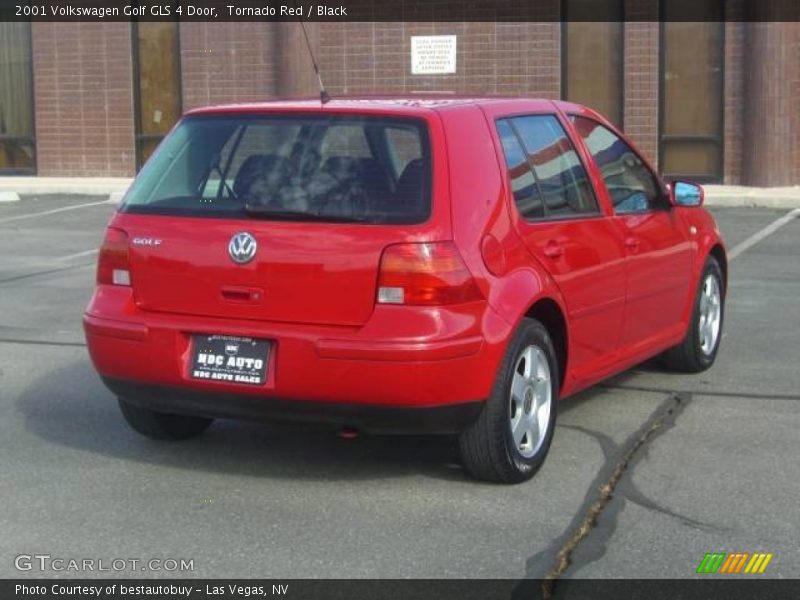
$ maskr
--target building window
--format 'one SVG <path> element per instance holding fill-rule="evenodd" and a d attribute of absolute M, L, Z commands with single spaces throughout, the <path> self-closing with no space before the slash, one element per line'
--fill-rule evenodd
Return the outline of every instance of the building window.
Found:
<path fill-rule="evenodd" d="M 0 22 L 0 174 L 33 174 L 36 168 L 35 155 L 34 118 L 31 37 L 31 24 L 27 22 Z"/>
<path fill-rule="evenodd" d="M 662 3 L 661 45 L 660 169 L 666 178 L 689 178 L 704 182 L 720 181 L 722 177 L 722 141 L 724 38 L 723 6 L 721 0 L 694 0 L 704 13 L 705 20 L 696 22 L 665 21 L 673 16 L 669 12 L 676 9 L 675 3 Z"/>
<path fill-rule="evenodd" d="M 182 109 L 179 34 L 177 22 L 134 22 L 132 27 L 134 58 L 134 71 L 136 143 L 137 170 L 141 167 L 158 145 L 165 135 L 180 118 Z"/>
<path fill-rule="evenodd" d="M 619 0 L 563 0 L 562 57 L 562 98 L 588 106 L 597 111 L 621 128 L 623 119 L 623 67 L 624 63 L 623 30 L 623 2 Z"/>

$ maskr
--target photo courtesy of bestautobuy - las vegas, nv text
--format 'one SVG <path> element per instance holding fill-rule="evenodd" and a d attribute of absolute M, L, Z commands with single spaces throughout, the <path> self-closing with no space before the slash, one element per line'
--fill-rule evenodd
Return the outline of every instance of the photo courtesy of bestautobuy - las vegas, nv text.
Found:
<path fill-rule="evenodd" d="M 296 600 L 706 599 L 796 598 L 800 590 L 800 462 L 796 461 L 800 423 L 800 38 L 800 4 L 787 0 L 351 0 L 319 2 L 285 0 L 0 0 L 0 598 L 35 600 L 292 598 Z"/>

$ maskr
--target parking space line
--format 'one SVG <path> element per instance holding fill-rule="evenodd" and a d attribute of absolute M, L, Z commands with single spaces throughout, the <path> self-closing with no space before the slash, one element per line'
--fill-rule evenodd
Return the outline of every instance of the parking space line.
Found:
<path fill-rule="evenodd" d="M 777 400 L 800 401 L 800 395 L 784 394 L 775 394 L 765 393 L 758 391 L 744 391 L 740 392 L 730 391 L 694 390 L 682 390 L 679 392 L 655 387 L 628 385 L 617 385 L 602 383 L 598 383 L 597 387 L 603 389 L 636 391 L 650 393 L 687 393 L 691 394 L 695 397 L 703 396 L 729 398 L 756 398 L 760 400 Z M 634 370 L 633 373 L 641 373 Z"/>
<path fill-rule="evenodd" d="M 54 274 L 70 270 L 77 270 L 96 266 L 94 262 L 72 265 L 40 271 L 12 276 L 5 279 L 0 279 L 0 285 L 27 279 Z"/>
<path fill-rule="evenodd" d="M 728 254 L 730 260 L 732 260 L 764 239 L 800 215 L 800 208 L 797 208 L 782 216 L 734 247 Z"/>
<path fill-rule="evenodd" d="M 93 255 L 100 251 L 97 249 L 91 249 L 93 250 L 88 250 L 71 254 L 58 257 L 53 260 L 60 262 L 65 262 L 76 258 Z"/>
<path fill-rule="evenodd" d="M 87 343 L 83 342 L 57 341 L 51 341 L 31 339 L 13 338 L 0 338 L 0 344 L 34 345 L 41 346 L 70 347 L 85 347 Z"/>
<path fill-rule="evenodd" d="M 117 202 L 107 199 L 102 201 L 66 206 L 34 213 L 30 213 L 8 217 L 0 218 L 0 223 L 5 223 L 59 213 L 84 208 L 107 204 L 114 204 Z"/>

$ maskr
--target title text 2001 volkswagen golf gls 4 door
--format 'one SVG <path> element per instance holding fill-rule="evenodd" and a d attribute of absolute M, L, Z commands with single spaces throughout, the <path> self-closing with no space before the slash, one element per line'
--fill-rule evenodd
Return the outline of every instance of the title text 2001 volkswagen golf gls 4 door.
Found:
<path fill-rule="evenodd" d="M 310 419 L 373 431 L 459 433 L 464 467 L 477 478 L 506 482 L 528 480 L 542 464 L 553 437 L 557 400 L 659 353 L 680 370 L 701 371 L 713 363 L 721 336 L 727 267 L 725 251 L 713 218 L 702 208 L 703 190 L 687 181 L 666 186 L 624 137 L 596 113 L 575 104 L 534 100 L 409 98 L 287 102 L 200 109 L 185 116 L 143 169 L 111 221 L 99 257 L 96 289 L 83 319 L 92 360 L 134 430 L 158 439 L 181 439 L 204 431 L 214 417 Z"/>

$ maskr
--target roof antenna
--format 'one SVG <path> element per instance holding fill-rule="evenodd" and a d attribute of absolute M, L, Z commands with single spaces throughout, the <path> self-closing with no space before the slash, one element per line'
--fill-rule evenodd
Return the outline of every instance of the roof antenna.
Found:
<path fill-rule="evenodd" d="M 330 101 L 330 96 L 325 88 L 315 56 L 303 21 L 301 16 L 299 21 L 302 29 L 307 47 L 319 85 L 320 91 L 320 101 L 323 105 Z M 297 6 L 296 0 L 292 0 L 296 10 Z"/>

